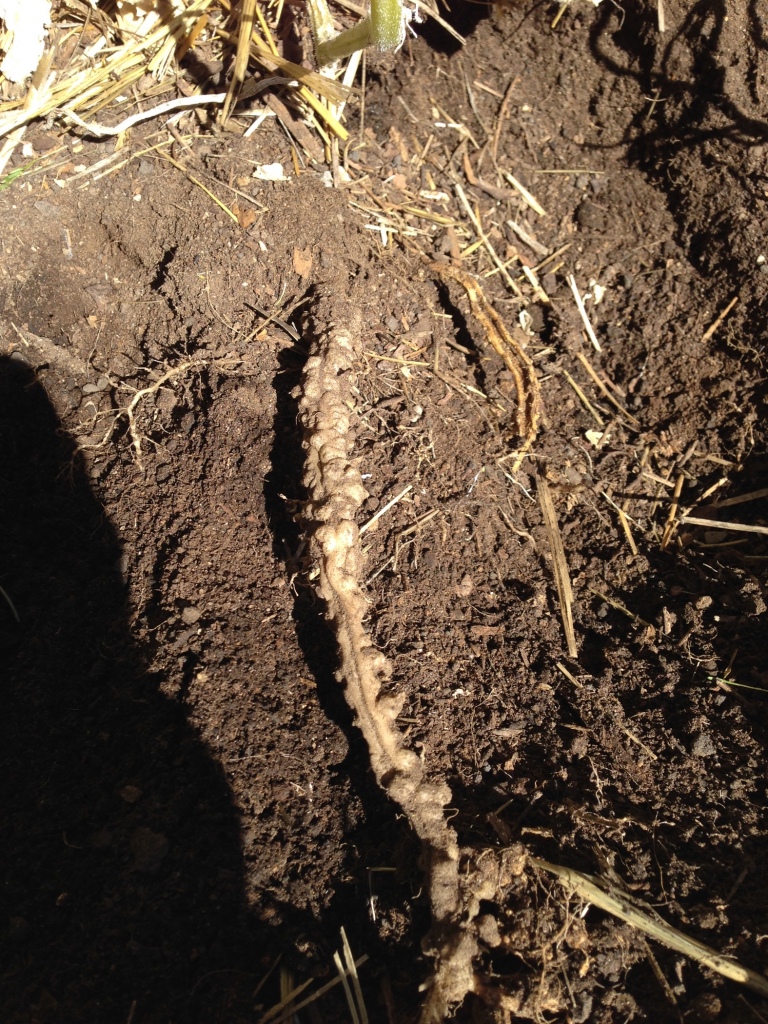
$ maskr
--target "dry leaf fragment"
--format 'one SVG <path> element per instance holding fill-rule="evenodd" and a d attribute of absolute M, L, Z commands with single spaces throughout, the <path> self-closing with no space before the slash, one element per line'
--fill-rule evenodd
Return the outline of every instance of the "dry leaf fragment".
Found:
<path fill-rule="evenodd" d="M 231 209 L 236 218 L 239 225 L 243 230 L 247 230 L 256 220 L 256 211 L 252 208 L 242 209 L 236 201 L 232 205 Z"/>
<path fill-rule="evenodd" d="M 311 249 L 302 250 L 298 248 L 294 248 L 293 253 L 293 264 L 295 272 L 303 279 L 308 278 L 311 272 L 313 261 Z"/>

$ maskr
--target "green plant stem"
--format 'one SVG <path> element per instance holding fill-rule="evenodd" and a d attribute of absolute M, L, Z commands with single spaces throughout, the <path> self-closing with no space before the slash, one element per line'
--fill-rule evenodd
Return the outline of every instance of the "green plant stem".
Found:
<path fill-rule="evenodd" d="M 401 46 L 405 37 L 405 20 L 402 0 L 370 0 L 370 15 L 353 27 L 329 39 L 321 38 L 323 31 L 319 23 L 320 19 L 315 14 L 313 22 L 317 59 L 320 66 L 335 62 L 369 46 L 382 52 L 394 50 Z M 310 12 L 313 13 L 313 6 L 310 2 Z"/>

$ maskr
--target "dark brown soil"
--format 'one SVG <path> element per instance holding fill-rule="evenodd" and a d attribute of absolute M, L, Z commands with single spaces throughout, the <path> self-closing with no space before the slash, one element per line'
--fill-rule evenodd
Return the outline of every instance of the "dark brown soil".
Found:
<path fill-rule="evenodd" d="M 765 418 L 768 150 L 768 24 L 759 4 L 666 1 L 667 33 L 658 35 L 654 8 L 572 5 L 552 32 L 553 7 L 457 10 L 468 44 L 457 51 L 431 26 L 396 61 L 370 62 L 364 114 L 350 112 L 349 185 L 328 189 L 319 164 L 295 175 L 287 139 L 273 119 L 248 139 L 198 122 L 193 152 L 170 150 L 219 197 L 257 215 L 245 229 L 231 221 L 200 188 L 149 148 L 167 134 L 131 138 L 127 163 L 106 177 L 72 176 L 110 153 L 115 143 L 62 138 L 72 160 L 57 172 L 20 177 L 0 193 L 0 655 L 2 659 L 2 1020 L 9 1022 L 173 1024 L 254 1022 L 279 999 L 279 978 L 330 980 L 342 925 L 357 956 L 371 1021 L 412 1022 L 428 967 L 418 945 L 429 924 L 414 838 L 370 777 L 365 750 L 334 677 L 336 651 L 313 591 L 300 528 L 302 452 L 294 393 L 311 338 L 325 327 L 313 317 L 315 292 L 366 278 L 371 308 L 355 444 L 370 495 L 365 518 L 412 486 L 366 535 L 372 634 L 393 662 L 410 743 L 452 787 L 460 843 L 479 848 L 521 841 L 532 854 L 613 881 L 679 929 L 762 972 L 768 924 L 766 536 L 683 525 L 661 545 L 677 478 L 680 508 L 702 517 L 766 527 L 766 497 L 715 509 L 707 504 L 768 486 Z M 577 1022 L 766 1020 L 768 1003 L 567 896 L 557 884 L 530 871 L 494 910 L 504 941 L 478 969 L 522 1001 L 522 1017 Z M 540 376 L 545 418 L 533 455 L 515 472 L 514 387 L 459 290 L 443 286 L 418 253 L 445 260 L 476 237 L 453 188 L 460 183 L 500 257 L 541 262 L 506 226 L 512 218 L 559 258 L 540 271 L 551 304 L 532 303 L 528 350 Z M 569 659 L 532 461 L 546 468 L 572 579 L 578 659 Z M 497 164 L 523 182 L 548 213 L 537 218 L 511 188 L 501 199 L 470 183 L 464 163 L 495 188 Z M 606 294 L 590 311 L 603 354 L 586 341 L 566 277 L 573 273 L 583 294 L 595 280 Z M 512 327 L 521 305 L 496 274 L 479 277 L 488 298 Z M 350 1020 L 337 989 L 295 1019 Z M 586 374 L 579 352 L 614 385 L 631 419 L 617 413 Z M 269 184 L 252 178 L 253 164 L 283 162 L 291 180 Z M 464 267 L 483 276 L 494 268 L 481 249 Z M 491 1011 L 477 1001 L 459 1019 L 492 1020 Z M 401 229 L 382 245 L 382 208 Z M 40 150 L 52 143 L 42 126 L 29 134 Z M 735 296 L 739 300 L 714 333 L 706 331 Z M 583 389 L 601 425 L 575 394 L 569 376 Z"/>

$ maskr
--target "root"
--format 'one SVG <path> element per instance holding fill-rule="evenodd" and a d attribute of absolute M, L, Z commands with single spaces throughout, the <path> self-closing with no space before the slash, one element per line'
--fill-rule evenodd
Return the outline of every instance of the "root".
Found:
<path fill-rule="evenodd" d="M 485 297 L 477 281 L 454 266 L 434 263 L 430 268 L 447 284 L 451 279 L 461 284 L 468 296 L 471 312 L 483 327 L 488 341 L 503 360 L 513 378 L 518 398 L 517 421 L 517 431 L 523 442 L 514 465 L 514 472 L 518 469 L 530 451 L 537 435 L 541 411 L 540 388 L 533 363 L 523 348 L 508 331 L 502 319 Z"/>
<path fill-rule="evenodd" d="M 136 391 L 128 405 L 118 410 L 113 414 L 110 424 L 101 441 L 93 444 L 80 444 L 82 450 L 95 449 L 100 449 L 108 444 L 117 426 L 121 419 L 126 419 L 136 462 L 140 469 L 144 469 L 142 457 L 142 436 L 139 430 L 136 419 L 136 410 L 144 399 L 157 392 L 172 379 L 185 373 L 193 367 L 205 367 L 208 361 L 200 359 L 194 359 L 169 369 L 157 380 L 153 384 Z"/>
<path fill-rule="evenodd" d="M 191 368 L 205 365 L 205 360 L 191 360 L 168 370 L 156 381 L 151 385 L 141 389 L 135 393 L 130 403 L 119 415 L 123 415 L 127 418 L 129 430 L 137 464 L 143 469 L 141 446 L 141 436 L 136 422 L 135 411 L 141 402 L 150 395 L 156 393 L 170 380 L 181 375 Z"/>
<path fill-rule="evenodd" d="M 305 514 L 312 553 L 319 567 L 318 589 L 341 651 L 338 677 L 367 744 L 375 777 L 386 793 L 400 805 L 421 842 L 423 864 L 434 922 L 423 949 L 436 961 L 422 1010 L 421 1024 L 440 1024 L 474 987 L 473 961 L 479 950 L 472 923 L 480 907 L 476 898 L 468 907 L 462 897 L 459 872 L 459 849 L 455 832 L 447 825 L 445 811 L 452 797 L 448 785 L 427 779 L 420 757 L 406 747 L 396 721 L 404 700 L 386 689 L 391 674 L 387 659 L 375 649 L 363 624 L 368 605 L 360 585 L 363 559 L 355 517 L 367 495 L 359 471 L 352 461 L 355 364 L 361 354 L 361 313 L 357 307 L 342 309 L 331 304 L 335 319 L 314 346 L 305 368 L 300 401 L 300 421 L 304 430 L 307 455 L 304 480 L 309 495 Z"/>

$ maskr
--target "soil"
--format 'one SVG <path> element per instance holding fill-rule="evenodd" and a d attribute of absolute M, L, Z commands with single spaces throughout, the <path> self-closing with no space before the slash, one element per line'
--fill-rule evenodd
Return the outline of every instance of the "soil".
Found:
<path fill-rule="evenodd" d="M 607 879 L 677 928 L 762 973 L 768 924 L 766 573 L 766 197 L 768 193 L 768 23 L 756 0 L 726 4 L 666 0 L 666 33 L 657 32 L 655 7 L 572 4 L 552 30 L 553 6 L 459 6 L 452 16 L 467 45 L 427 25 L 398 58 L 369 58 L 364 106 L 348 107 L 347 181 L 331 188 L 324 163 L 295 167 L 288 138 L 273 117 L 247 138 L 190 112 L 177 128 L 191 143 L 152 150 L 168 134 L 154 125 L 133 132 L 126 147 L 33 126 L 27 136 L 37 153 L 59 150 L 57 170 L 22 174 L 0 192 L 0 655 L 2 659 L 2 1018 L 7 1022 L 253 1023 L 280 999 L 280 984 L 331 981 L 342 926 L 356 957 L 370 1021 L 413 1022 L 429 965 L 419 948 L 429 924 L 414 836 L 370 776 L 366 751 L 334 676 L 337 652 L 314 591 L 300 523 L 303 457 L 295 391 L 318 322 L 316 298 L 365 278 L 371 314 L 360 376 L 356 450 L 377 521 L 365 534 L 371 630 L 407 700 L 400 721 L 431 774 L 449 781 L 460 843 L 480 849 L 520 843 L 535 856 Z M 519 1018 L 555 1021 L 764 1021 L 768 1002 L 568 895 L 552 878 L 529 867 L 492 910 L 502 937 L 477 970 L 516 1003 Z M 457 253 L 537 366 L 544 411 L 538 440 L 518 470 L 514 385 L 458 286 L 445 287 L 427 260 L 448 261 Z M 535 469 L 549 482 L 571 578 L 577 657 L 569 656 Z M 458 183 L 524 298 L 495 269 L 457 197 Z M 339 985 L 293 1019 L 350 1020 Z M 587 339 L 568 282 L 572 273 L 587 305 L 601 353 Z M 681 512 L 758 528 L 757 533 L 678 523 Z M 494 157 L 547 211 L 540 217 L 494 169 Z M 501 1013 L 474 997 L 456 1019 L 486 1021 Z M 560 251 L 537 273 L 548 303 L 519 272 Z M 253 167 L 280 162 L 287 181 L 262 181 Z M 102 177 L 82 170 L 114 154 Z M 513 219 L 539 246 L 520 241 Z M 236 210 L 237 224 L 208 194 Z"/>

